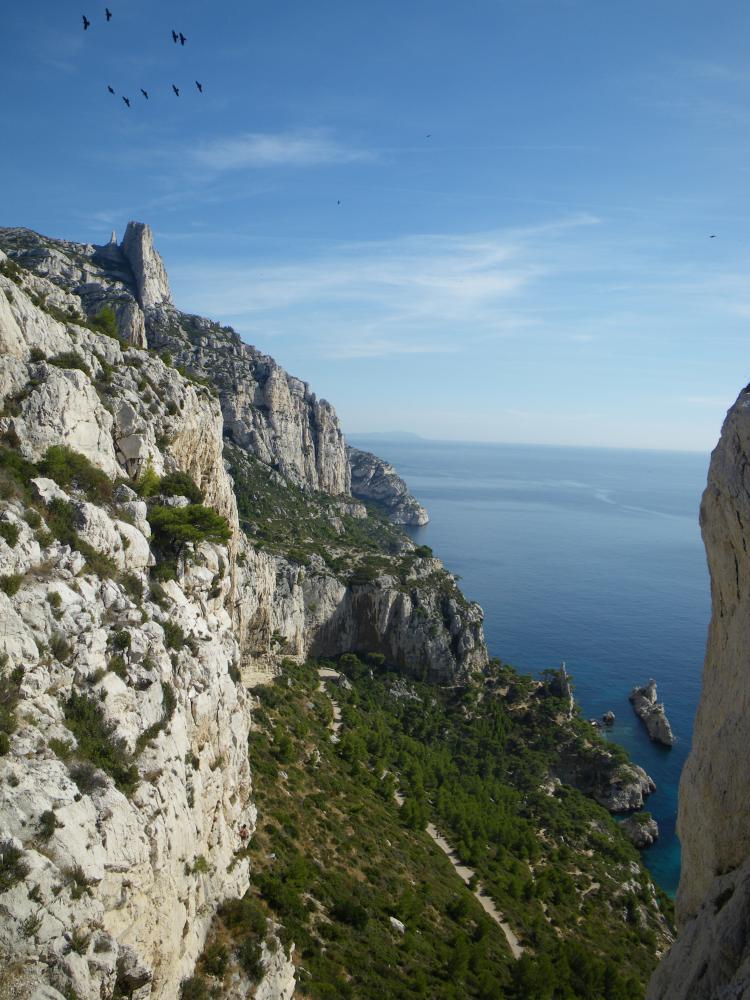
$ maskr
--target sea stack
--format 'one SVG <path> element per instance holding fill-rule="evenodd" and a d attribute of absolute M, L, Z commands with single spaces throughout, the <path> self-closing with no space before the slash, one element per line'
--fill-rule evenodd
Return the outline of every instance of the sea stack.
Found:
<path fill-rule="evenodd" d="M 651 740 L 671 747 L 675 741 L 663 704 L 657 702 L 656 682 L 651 678 L 647 684 L 641 687 L 635 686 L 630 693 L 629 698 L 635 712 L 645 725 Z"/>

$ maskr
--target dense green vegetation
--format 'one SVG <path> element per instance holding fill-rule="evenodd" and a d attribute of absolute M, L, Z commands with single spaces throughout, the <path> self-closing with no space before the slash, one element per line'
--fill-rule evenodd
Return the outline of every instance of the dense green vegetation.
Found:
<path fill-rule="evenodd" d="M 117 788 L 127 794 L 131 793 L 139 780 L 137 768 L 127 751 L 124 742 L 114 736 L 115 725 L 106 721 L 101 708 L 98 703 L 88 696 L 73 691 L 65 704 L 65 718 L 67 726 L 76 738 L 78 756 L 111 776 Z"/>
<path fill-rule="evenodd" d="M 362 556 L 373 563 L 385 570 L 404 549 L 404 532 L 391 524 L 381 512 L 371 509 L 367 518 L 357 518 L 341 511 L 341 500 L 319 493 L 311 494 L 290 483 L 268 466 L 234 446 L 228 446 L 225 451 L 234 483 L 241 525 L 255 545 L 285 555 L 295 561 L 305 563 L 313 553 L 321 556 L 334 571 L 348 572 Z"/>
<path fill-rule="evenodd" d="M 349 498 L 338 498 L 304 491 L 290 483 L 268 466 L 234 446 L 224 449 L 234 483 L 241 526 L 254 545 L 282 555 L 294 562 L 306 564 L 313 554 L 322 558 L 330 570 L 351 586 L 369 585 L 380 575 L 390 575 L 402 589 L 407 590 L 416 583 L 415 570 L 420 560 L 433 557 L 432 550 L 425 546 L 413 547 L 403 529 L 389 522 L 383 510 L 367 504 L 367 517 L 355 517 L 345 509 L 355 503 Z M 420 586 L 443 590 L 461 604 L 466 601 L 445 569 L 436 569 L 428 579 L 421 577 Z"/>
<path fill-rule="evenodd" d="M 301 967 L 299 992 L 311 998 L 499 997 L 498 985 L 510 982 L 511 959 L 503 934 L 453 872 L 449 861 L 425 834 L 410 830 L 402 821 L 390 793 L 393 785 L 362 781 L 362 775 L 329 739 L 330 701 L 318 688 L 315 669 L 295 667 L 283 684 L 255 691 L 264 705 L 255 715 L 262 728 L 251 735 L 249 751 L 261 824 L 249 847 L 254 886 L 238 914 L 226 907 L 209 940 L 209 949 L 219 943 L 243 965 L 249 952 L 251 960 L 264 933 L 263 912 L 283 923 L 282 940 L 295 943 Z M 406 924 L 403 937 L 390 923 L 391 915 Z"/>
<path fill-rule="evenodd" d="M 508 668 L 495 663 L 481 682 L 450 691 L 407 681 L 370 657 L 366 666 L 350 653 L 338 662 L 352 685 L 331 688 L 343 711 L 344 728 L 338 744 L 329 741 L 330 702 L 319 692 L 316 668 L 288 663 L 278 683 L 255 691 L 261 703 L 249 749 L 261 825 L 250 846 L 254 886 L 249 897 L 262 902 L 300 952 L 302 990 L 311 997 L 480 997 L 521 1000 L 639 1000 L 666 932 L 648 876 L 639 865 L 637 854 L 605 810 L 568 785 L 545 787 L 563 743 L 571 754 L 576 743 L 586 752 L 586 726 L 561 723 L 563 702 Z M 423 828 L 431 818 L 479 877 L 527 949 L 521 961 L 513 962 L 499 927 L 485 915 Z M 221 924 L 215 938 L 230 955 L 237 946 L 230 929 Z M 403 938 L 389 923 L 392 915 L 407 925 Z M 398 786 L 406 797 L 400 810 L 392 795 Z"/>

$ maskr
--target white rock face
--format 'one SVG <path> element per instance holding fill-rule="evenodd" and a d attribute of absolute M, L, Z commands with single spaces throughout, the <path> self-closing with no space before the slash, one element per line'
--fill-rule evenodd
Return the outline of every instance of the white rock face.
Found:
<path fill-rule="evenodd" d="M 666 715 L 664 705 L 657 700 L 656 682 L 651 678 L 646 685 L 634 687 L 629 696 L 634 711 L 643 722 L 651 739 L 666 746 L 671 746 L 676 742 Z"/>
<path fill-rule="evenodd" d="M 678 829 L 682 847 L 682 873 L 677 897 L 678 939 L 653 976 L 648 992 L 648 1000 L 706 1000 L 750 997 L 750 957 L 747 944 L 750 921 L 750 823 L 747 805 L 750 794 L 750 773 L 745 762 L 750 739 L 750 557 L 750 482 L 747 471 L 750 458 L 750 392 L 745 389 L 727 415 L 718 445 L 713 453 L 701 508 L 701 524 L 711 577 L 712 613 L 704 666 L 702 694 L 696 719 L 691 752 L 682 775 L 679 798 Z"/>
<path fill-rule="evenodd" d="M 19 539 L 11 546 L 0 538 L 0 575 L 20 577 L 16 593 L 0 593 L 0 649 L 6 673 L 22 670 L 17 722 L 8 753 L 0 756 L 0 840 L 21 850 L 27 874 L 0 896 L 0 952 L 21 960 L 37 995 L 58 998 L 73 991 L 82 1000 L 111 997 L 116 983 L 140 998 L 176 998 L 181 979 L 191 974 L 217 905 L 248 888 L 247 862 L 234 856 L 243 845 L 238 828 L 256 824 L 246 743 L 250 720 L 244 689 L 231 680 L 241 656 L 231 612 L 231 551 L 204 543 L 165 588 L 161 606 L 150 597 L 147 570 L 152 563 L 146 505 L 122 485 L 108 504 L 94 503 L 40 475 L 31 482 L 44 526 L 47 504 L 69 502 L 78 538 L 130 577 L 107 579 L 90 573 L 84 556 L 57 541 L 40 545 L 20 499 L 0 500 L 0 519 L 16 524 Z M 67 444 L 113 478 L 138 471 L 150 460 L 156 472 L 188 468 L 237 531 L 235 500 L 221 457 L 221 415 L 217 399 L 143 351 L 122 351 L 116 340 L 50 317 L 35 305 L 21 286 L 0 275 L 4 385 L 23 390 L 0 429 L 17 437 L 22 454 L 37 462 L 50 444 Z M 131 759 L 136 769 L 130 791 L 99 769 L 80 770 L 85 760 L 65 719 L 74 698 L 84 698 L 97 709 L 125 766 Z M 76 355 L 87 372 L 30 359 L 45 353 Z M 137 434 L 142 442 L 136 455 L 120 444 Z M 42 814 L 54 815 L 53 825 L 41 832 Z M 138 598 L 133 581 L 138 581 L 146 597 Z M 176 626 L 186 642 L 172 638 Z"/>
<path fill-rule="evenodd" d="M 393 466 L 372 454 L 352 447 L 347 447 L 347 453 L 351 469 L 351 488 L 353 496 L 379 504 L 387 511 L 391 520 L 398 524 L 423 525 L 428 523 L 429 517 L 424 507 L 411 495 L 405 482 L 397 473 Z"/>
<path fill-rule="evenodd" d="M 136 222 L 128 222 L 121 246 L 122 251 L 130 264 L 136 278 L 139 303 L 144 310 L 162 304 L 171 304 L 172 300 L 165 268 L 161 257 L 154 248 L 152 231 L 147 224 Z"/>

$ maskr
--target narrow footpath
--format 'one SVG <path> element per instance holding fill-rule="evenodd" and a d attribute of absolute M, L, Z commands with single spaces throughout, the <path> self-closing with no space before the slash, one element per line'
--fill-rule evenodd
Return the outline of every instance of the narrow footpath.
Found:
<path fill-rule="evenodd" d="M 502 929 L 514 959 L 519 959 L 523 953 L 524 949 L 515 933 L 497 909 L 493 901 L 484 891 L 480 883 L 476 882 L 476 888 L 473 892 L 483 909 Z M 454 850 L 433 824 L 429 822 L 426 831 L 439 848 L 445 853 L 457 874 L 468 887 L 477 874 L 462 862 Z M 332 741 L 338 741 L 338 734 L 341 728 L 341 712 L 340 707 L 325 686 L 327 680 L 338 681 L 340 673 L 330 668 L 320 668 L 318 672 L 320 680 L 319 689 L 327 693 L 333 706 Z M 398 806 L 403 806 L 404 798 L 398 790 L 393 793 Z"/>

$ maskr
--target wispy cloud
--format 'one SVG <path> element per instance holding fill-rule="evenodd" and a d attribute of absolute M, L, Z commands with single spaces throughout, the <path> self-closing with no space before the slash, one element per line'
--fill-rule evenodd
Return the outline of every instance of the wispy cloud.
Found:
<path fill-rule="evenodd" d="M 389 241 L 341 244 L 292 262 L 257 265 L 215 260 L 173 272 L 173 285 L 195 309 L 233 323 L 249 339 L 299 333 L 300 314 L 304 316 L 306 338 L 319 354 L 336 359 L 391 357 L 463 350 L 467 342 L 516 338 L 533 332 L 538 319 L 516 306 L 526 290 L 556 267 L 543 250 L 571 232 L 597 222 L 586 214 L 523 229 L 484 233 L 412 235 Z"/>
<path fill-rule="evenodd" d="M 348 163 L 374 159 L 372 152 L 342 143 L 324 130 L 315 129 L 268 133 L 247 133 L 215 139 L 200 146 L 192 152 L 192 162 L 200 167 L 220 172 L 224 171 L 284 166 L 299 167 Z"/>

